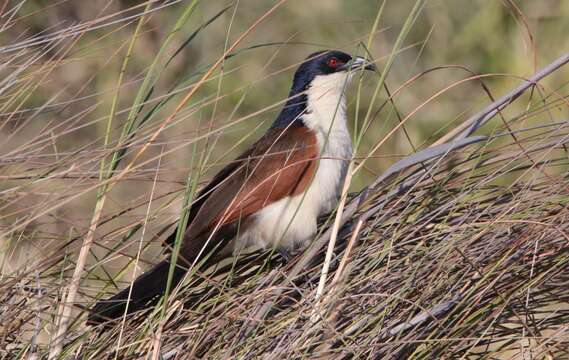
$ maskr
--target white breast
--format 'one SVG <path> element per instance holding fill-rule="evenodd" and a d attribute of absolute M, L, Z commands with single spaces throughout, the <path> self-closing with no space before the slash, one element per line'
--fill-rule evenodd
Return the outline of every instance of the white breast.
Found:
<path fill-rule="evenodd" d="M 263 248 L 269 248 L 275 246 L 291 250 L 295 248 L 302 247 L 310 240 L 316 231 L 318 216 L 333 209 L 337 203 L 346 173 L 348 163 L 352 155 L 352 144 L 346 121 L 346 105 L 344 93 L 347 79 L 345 72 L 316 77 L 307 93 L 308 100 L 307 109 L 307 114 L 303 115 L 302 120 L 311 130 L 316 131 L 321 157 L 317 171 L 311 184 L 305 193 L 283 199 L 264 208 L 255 215 L 254 222 L 240 238 L 235 250 L 251 245 Z"/>

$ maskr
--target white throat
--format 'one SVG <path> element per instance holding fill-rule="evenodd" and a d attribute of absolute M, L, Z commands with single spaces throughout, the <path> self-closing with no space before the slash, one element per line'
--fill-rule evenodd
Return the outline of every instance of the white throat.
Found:
<path fill-rule="evenodd" d="M 345 91 L 348 85 L 349 79 L 348 73 L 343 72 L 317 76 L 312 82 L 306 93 L 307 97 L 307 107 L 306 114 L 301 117 L 306 126 L 315 131 L 324 135 L 337 129 L 346 128 L 346 102 Z"/>
<path fill-rule="evenodd" d="M 321 151 L 320 153 L 323 158 L 332 158 L 348 160 L 352 154 L 352 144 L 350 135 L 347 126 L 347 109 L 345 92 L 349 84 L 350 79 L 350 75 L 344 72 L 330 74 L 317 76 L 312 82 L 307 92 L 307 110 L 306 114 L 302 116 L 302 120 L 306 126 L 316 132 Z"/>

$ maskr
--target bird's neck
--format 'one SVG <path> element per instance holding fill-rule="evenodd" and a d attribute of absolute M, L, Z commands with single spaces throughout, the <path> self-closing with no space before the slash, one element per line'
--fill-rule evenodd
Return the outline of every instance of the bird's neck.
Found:
<path fill-rule="evenodd" d="M 306 92 L 307 98 L 306 114 L 302 118 L 305 125 L 312 130 L 326 134 L 341 131 L 343 132 L 347 130 L 346 100 L 345 93 L 347 81 L 345 73 L 339 73 L 315 78 Z"/>
<path fill-rule="evenodd" d="M 316 77 L 309 83 L 300 83 L 295 81 L 289 94 L 289 98 L 279 115 L 271 127 L 276 128 L 281 128 L 295 126 L 306 126 L 313 130 L 320 132 L 327 132 L 332 130 L 337 127 L 346 127 L 346 109 L 345 90 L 348 80 L 347 75 L 343 73 L 329 75 Z"/>
<path fill-rule="evenodd" d="M 294 84 L 290 92 L 286 103 L 272 126 L 274 128 L 297 126 L 303 126 L 301 118 L 304 113 L 305 115 L 307 108 L 307 101 L 306 86 Z"/>

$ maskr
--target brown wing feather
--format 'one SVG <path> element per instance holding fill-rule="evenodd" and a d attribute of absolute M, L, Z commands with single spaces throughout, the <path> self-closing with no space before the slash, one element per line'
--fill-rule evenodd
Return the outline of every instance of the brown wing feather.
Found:
<path fill-rule="evenodd" d="M 242 162 L 250 156 L 253 148 L 249 148 L 249 149 L 236 158 L 236 159 L 221 169 L 212 179 L 207 185 L 200 190 L 192 203 L 188 217 L 188 223 L 186 231 L 196 217 L 203 204 L 220 184 L 238 169 Z M 177 231 L 173 231 L 164 241 L 164 245 L 168 248 L 174 247 Z M 172 224 L 167 227 L 172 227 Z"/>
<path fill-rule="evenodd" d="M 317 168 L 318 149 L 316 136 L 309 130 L 303 127 L 294 127 L 286 129 L 272 129 L 253 146 L 249 156 L 236 165 L 234 171 L 218 182 L 217 186 L 203 203 L 186 232 L 181 253 L 186 262 L 193 262 L 197 257 L 196 249 L 202 249 L 206 244 L 197 244 L 198 238 L 207 241 L 201 234 L 239 222 L 246 224 L 247 217 L 264 207 L 283 198 L 301 193 L 308 187 Z"/>

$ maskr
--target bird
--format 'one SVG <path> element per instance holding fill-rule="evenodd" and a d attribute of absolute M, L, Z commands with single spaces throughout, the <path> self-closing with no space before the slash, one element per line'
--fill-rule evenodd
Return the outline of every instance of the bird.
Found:
<path fill-rule="evenodd" d="M 284 254 L 290 254 L 307 246 L 317 230 L 317 217 L 334 209 L 338 201 L 352 153 L 352 140 L 348 129 L 346 89 L 356 72 L 366 70 L 377 71 L 375 64 L 363 57 L 353 56 L 340 50 L 322 50 L 309 55 L 296 70 L 288 97 L 281 111 L 263 136 L 233 161 L 218 172 L 207 185 L 200 190 L 189 211 L 188 220 L 172 275 L 172 286 L 177 285 L 191 267 L 199 261 L 214 262 L 248 248 L 273 248 Z M 98 301 L 91 309 L 87 321 L 87 325 L 97 325 L 156 304 L 165 291 L 171 265 L 169 257 L 141 275 L 128 287 L 108 299 Z M 175 232 L 164 242 L 171 247 L 176 239 Z"/>

